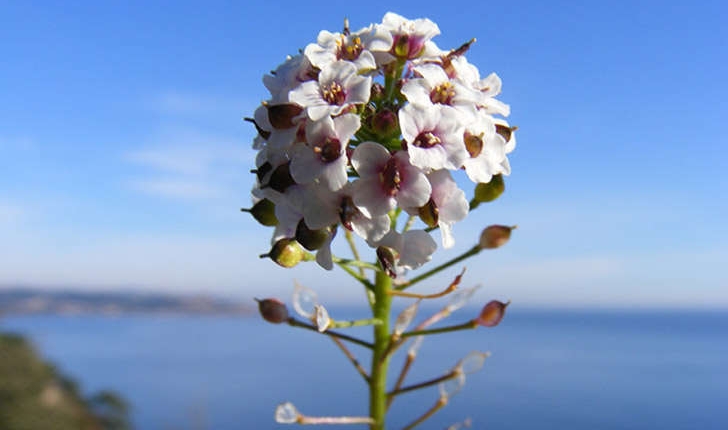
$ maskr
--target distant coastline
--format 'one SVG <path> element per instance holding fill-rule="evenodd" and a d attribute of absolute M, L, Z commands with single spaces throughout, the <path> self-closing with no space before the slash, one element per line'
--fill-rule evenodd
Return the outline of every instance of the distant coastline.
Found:
<path fill-rule="evenodd" d="M 15 315 L 106 315 L 111 316 L 149 314 L 198 315 L 235 315 L 246 316 L 254 313 L 254 306 L 239 302 L 203 295 L 188 296 L 167 294 L 113 291 L 109 292 L 94 292 L 75 290 L 55 291 L 21 287 L 19 288 L 0 288 L 0 316 Z"/>

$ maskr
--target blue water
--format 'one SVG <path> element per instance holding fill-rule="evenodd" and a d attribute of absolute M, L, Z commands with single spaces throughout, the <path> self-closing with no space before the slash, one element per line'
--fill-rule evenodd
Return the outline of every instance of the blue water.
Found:
<path fill-rule="evenodd" d="M 728 312 L 683 312 L 531 311 L 512 308 L 501 326 L 428 338 L 407 381 L 413 383 L 444 372 L 470 350 L 492 351 L 482 372 L 469 376 L 465 388 L 422 429 L 439 429 L 471 417 L 474 429 L 728 429 Z M 306 415 L 366 415 L 366 392 L 361 379 L 331 341 L 315 333 L 264 323 L 255 318 L 189 317 L 35 317 L 11 317 L 0 321 L 0 329 L 28 334 L 42 353 L 79 381 L 86 393 L 110 387 L 131 401 L 133 420 L 138 429 L 264 429 L 291 428 L 273 423 L 275 405 L 289 399 Z M 400 396 L 395 402 L 389 417 L 389 428 L 398 430 L 436 401 L 437 388 Z M 364 363 L 369 361 L 364 349 L 352 348 Z M 392 368 L 395 374 L 401 365 L 402 355 L 394 357 Z M 351 331 L 366 337 L 367 329 Z M 367 427 L 345 426 L 354 430 Z"/>

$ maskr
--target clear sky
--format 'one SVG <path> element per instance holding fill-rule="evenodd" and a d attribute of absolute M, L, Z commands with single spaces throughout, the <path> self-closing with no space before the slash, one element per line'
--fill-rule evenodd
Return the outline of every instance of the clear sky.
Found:
<path fill-rule="evenodd" d="M 256 256 L 268 250 L 270 231 L 238 211 L 250 203 L 253 128 L 243 121 L 267 95 L 260 76 L 314 40 L 320 29 L 339 31 L 346 16 L 354 29 L 379 21 L 389 9 L 410 18 L 429 17 L 443 30 L 435 40 L 442 48 L 452 48 L 475 36 L 478 40 L 467 56 L 485 74 L 495 70 L 505 82 L 501 99 L 512 106 L 511 124 L 519 125 L 518 147 L 510 158 L 513 169 L 504 196 L 455 226 L 456 248 L 436 254 L 440 262 L 471 246 L 484 225 L 496 223 L 520 225 L 509 245 L 470 260 L 463 285 L 484 284 L 487 297 L 509 298 L 526 305 L 665 306 L 728 306 L 728 174 L 728 39 L 726 2 L 617 1 L 587 2 L 578 1 L 436 2 L 427 0 L 394 7 L 395 2 L 9 2 L 0 4 L 0 285 L 133 289 L 215 293 L 238 297 L 288 295 L 294 277 L 331 300 L 362 300 L 361 288 L 336 271 L 329 274 L 311 264 L 288 271 Z M 449 280 L 442 276 L 422 287 L 436 289 Z"/>

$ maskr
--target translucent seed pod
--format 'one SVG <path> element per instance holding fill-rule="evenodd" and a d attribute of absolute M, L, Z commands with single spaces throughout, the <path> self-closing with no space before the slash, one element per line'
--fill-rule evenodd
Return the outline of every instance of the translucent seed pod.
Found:
<path fill-rule="evenodd" d="M 456 372 L 456 375 L 451 379 L 442 382 L 438 385 L 441 397 L 443 397 L 447 399 L 458 393 L 462 389 L 465 384 L 466 377 L 464 372 Z"/>
<path fill-rule="evenodd" d="M 416 356 L 425 338 L 425 336 L 417 336 L 412 343 L 408 350 L 407 354 L 412 357 Z"/>
<path fill-rule="evenodd" d="M 469 288 L 458 289 L 451 295 L 450 300 L 446 308 L 448 312 L 453 312 L 465 306 L 473 296 L 477 290 L 479 290 L 482 286 L 478 284 L 477 286 Z"/>
<path fill-rule="evenodd" d="M 296 423 L 301 415 L 294 405 L 290 402 L 285 402 L 277 406 L 275 412 L 275 422 L 283 424 L 291 424 Z"/>
<path fill-rule="evenodd" d="M 303 286 L 297 283 L 295 283 L 292 299 L 294 309 L 299 315 L 308 320 L 314 320 L 316 310 L 315 308 L 318 303 L 318 298 L 316 292 L 309 288 Z"/>
<path fill-rule="evenodd" d="M 324 332 L 331 324 L 331 320 L 327 311 L 323 305 L 318 305 L 318 303 L 315 307 L 315 322 L 317 326 L 319 332 Z"/>
<path fill-rule="evenodd" d="M 393 330 L 393 334 L 397 336 L 401 335 L 407 328 L 411 323 L 416 316 L 420 300 L 418 300 L 403 310 L 398 316 L 395 322 Z"/>
<path fill-rule="evenodd" d="M 482 368 L 484 364 L 486 359 L 490 356 L 490 352 L 484 352 L 474 351 L 466 355 L 463 359 L 462 358 L 456 367 L 460 369 L 463 373 L 468 374 L 472 374 L 477 372 Z"/>

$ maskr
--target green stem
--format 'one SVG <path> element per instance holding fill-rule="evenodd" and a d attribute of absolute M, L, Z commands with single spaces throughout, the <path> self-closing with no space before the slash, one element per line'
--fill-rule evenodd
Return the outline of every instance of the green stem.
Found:
<path fill-rule="evenodd" d="M 432 386 L 440 383 L 454 378 L 460 374 L 456 371 L 450 371 L 448 373 L 436 378 L 426 381 L 408 386 L 404 387 L 394 390 L 387 395 L 391 397 L 408 392 Z"/>
<path fill-rule="evenodd" d="M 354 262 L 349 263 L 347 264 L 356 265 L 352 263 L 362 263 L 361 260 L 360 255 L 356 246 L 353 235 L 352 235 L 351 231 L 345 229 L 345 237 L 348 244 L 352 252 L 354 258 Z M 359 274 L 363 277 L 365 276 L 364 271 L 364 266 L 359 266 Z"/>
<path fill-rule="evenodd" d="M 360 261 L 358 255 L 355 259 L 345 259 L 336 257 L 332 257 L 332 261 L 337 264 L 342 265 L 350 266 L 352 267 L 356 267 L 360 269 L 364 269 L 379 270 L 379 267 L 371 263 Z M 365 276 L 362 270 L 361 272 L 361 276 Z"/>
<path fill-rule="evenodd" d="M 372 283 L 368 280 L 360 275 L 350 267 L 343 263 L 335 262 L 338 266 L 367 288 L 367 290 L 372 290 L 374 287 Z"/>
<path fill-rule="evenodd" d="M 407 283 L 397 287 L 395 287 L 399 290 L 403 290 L 423 280 L 428 278 L 433 275 L 462 261 L 481 252 L 482 249 L 477 245 L 471 249 L 456 257 L 451 260 L 413 278 Z"/>
<path fill-rule="evenodd" d="M 344 328 L 366 326 L 370 325 L 374 326 L 381 325 L 382 321 L 376 318 L 367 319 L 346 321 L 331 321 L 330 328 Z"/>
<path fill-rule="evenodd" d="M 375 301 L 373 305 L 373 317 L 383 321 L 381 325 L 374 326 L 374 341 L 369 384 L 370 400 L 370 417 L 375 421 L 370 426 L 370 430 L 385 430 L 386 403 L 387 399 L 386 391 L 387 371 L 389 364 L 389 358 L 386 353 L 390 339 L 390 317 L 392 297 L 387 293 L 392 285 L 392 279 L 383 271 L 377 271 L 374 289 Z"/>
<path fill-rule="evenodd" d="M 462 324 L 432 329 L 416 330 L 411 331 L 402 333 L 400 337 L 403 338 L 422 335 L 426 335 L 437 334 L 455 331 L 477 328 L 479 324 L 476 319 L 475 319 Z"/>

